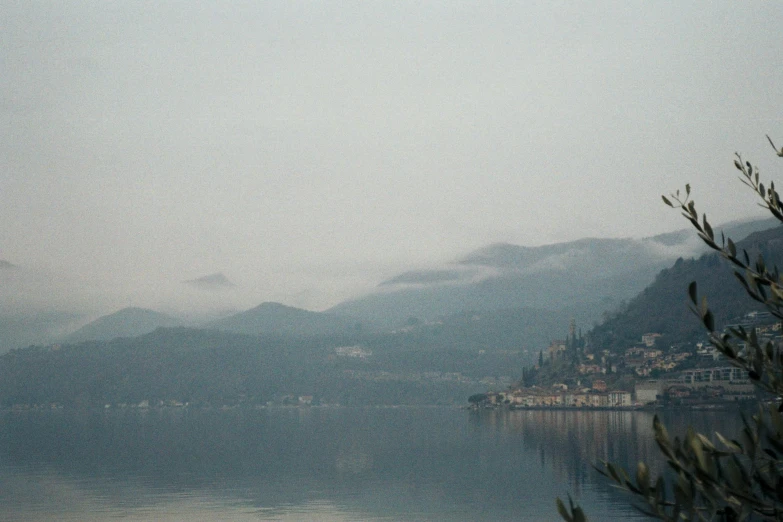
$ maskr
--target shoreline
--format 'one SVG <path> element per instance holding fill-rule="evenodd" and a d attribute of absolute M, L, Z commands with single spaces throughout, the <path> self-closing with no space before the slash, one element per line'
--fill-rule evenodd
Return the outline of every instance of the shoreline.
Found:
<path fill-rule="evenodd" d="M 700 404 L 650 405 L 577 407 L 571 406 L 519 406 L 511 407 L 507 406 L 499 407 L 482 407 L 466 406 L 465 409 L 472 411 L 504 411 L 508 412 L 515 411 L 728 411 L 738 409 L 746 408 L 751 401 L 741 401 L 739 402 L 711 403 Z"/>

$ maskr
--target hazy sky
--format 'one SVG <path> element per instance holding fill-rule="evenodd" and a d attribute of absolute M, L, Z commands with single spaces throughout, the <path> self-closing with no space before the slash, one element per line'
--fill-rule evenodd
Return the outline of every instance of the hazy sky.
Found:
<path fill-rule="evenodd" d="M 183 308 L 193 303 L 242 308 L 270 300 L 321 310 L 408 268 L 432 267 L 495 241 L 534 245 L 586 237 L 643 237 L 683 227 L 684 221 L 661 204 L 660 196 L 691 182 L 699 204 L 716 222 L 754 214 L 751 194 L 742 192 L 732 166 L 734 151 L 742 152 L 770 177 L 782 171 L 764 135 L 768 133 L 783 146 L 783 6 L 776 2 L 338 2 L 41 2 L 0 0 L 0 258 L 112 297 L 111 305 Z M 198 297 L 181 282 L 221 271 L 238 286 L 215 297 Z"/>

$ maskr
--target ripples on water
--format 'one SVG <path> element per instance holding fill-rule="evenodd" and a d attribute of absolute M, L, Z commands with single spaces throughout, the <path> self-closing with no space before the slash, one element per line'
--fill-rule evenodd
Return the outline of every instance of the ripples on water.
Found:
<path fill-rule="evenodd" d="M 652 415 L 645 412 L 595 412 L 559 411 L 473 412 L 445 408 L 345 409 L 197 410 L 5 413 L 0 419 L 0 519 L 26 521 L 50 520 L 197 521 L 490 521 L 559 520 L 553 503 L 556 496 L 576 495 L 593 520 L 629 520 L 638 517 L 623 497 L 592 469 L 591 464 L 605 458 L 633 465 L 640 458 L 654 463 L 658 455 L 651 433 Z M 683 432 L 685 424 L 692 423 L 702 430 L 733 434 L 738 426 L 738 416 L 730 413 L 671 413 L 666 418 L 671 432 Z"/>

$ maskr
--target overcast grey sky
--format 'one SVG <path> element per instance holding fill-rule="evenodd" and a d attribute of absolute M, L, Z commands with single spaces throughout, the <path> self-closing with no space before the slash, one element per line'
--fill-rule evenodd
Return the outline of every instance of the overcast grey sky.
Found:
<path fill-rule="evenodd" d="M 699 206 L 717 221 L 753 215 L 752 195 L 743 193 L 731 166 L 735 150 L 754 160 L 768 177 L 780 172 L 764 134 L 783 144 L 783 5 L 777 2 L 254 2 L 1 2 L 0 19 L 0 259 L 70 280 L 72 287 L 113 294 L 111 304 L 177 308 L 200 300 L 181 282 L 221 271 L 238 286 L 202 301 L 208 305 L 243 308 L 269 300 L 321 310 L 405 269 L 437 266 L 482 245 L 500 241 L 534 245 L 587 237 L 643 237 L 683 227 L 685 222 L 662 205 L 659 195 L 692 183 Z"/>

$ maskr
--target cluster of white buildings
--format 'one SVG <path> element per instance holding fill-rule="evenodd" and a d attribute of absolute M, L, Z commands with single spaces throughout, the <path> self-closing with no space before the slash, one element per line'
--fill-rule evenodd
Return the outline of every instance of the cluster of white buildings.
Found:
<path fill-rule="evenodd" d="M 368 358 L 372 355 L 372 351 L 359 345 L 352 346 L 343 346 L 334 348 L 335 354 L 339 357 L 348 357 L 364 359 Z"/>
<path fill-rule="evenodd" d="M 540 388 L 520 388 L 507 392 L 487 393 L 487 402 L 492 405 L 506 405 L 513 408 L 538 408 L 547 407 L 555 408 L 559 407 L 568 408 L 621 408 L 634 406 L 631 393 L 624 391 L 599 391 L 593 390 L 567 391 L 562 385 L 548 390 Z"/>
<path fill-rule="evenodd" d="M 756 391 L 755 387 L 749 380 L 746 372 L 739 368 L 723 366 L 725 367 L 699 368 L 682 371 L 676 378 L 662 379 L 655 379 L 637 382 L 635 386 L 635 399 L 637 404 L 644 405 L 658 401 L 665 396 L 676 399 L 688 398 L 709 391 L 715 399 L 720 398 L 725 401 L 743 400 L 754 397 Z"/>

